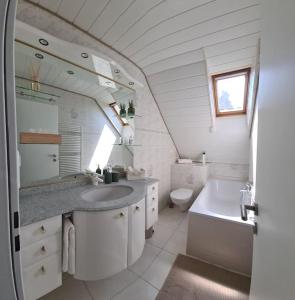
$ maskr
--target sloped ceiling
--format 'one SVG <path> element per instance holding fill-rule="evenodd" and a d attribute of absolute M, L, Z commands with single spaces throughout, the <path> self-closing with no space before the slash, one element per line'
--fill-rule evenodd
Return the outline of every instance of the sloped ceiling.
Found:
<path fill-rule="evenodd" d="M 188 155 L 195 152 L 195 149 L 185 149 L 181 140 L 177 137 L 183 132 L 187 132 L 189 136 L 193 136 L 196 128 L 205 127 L 209 129 L 212 120 L 209 97 L 208 76 L 215 73 L 251 66 L 255 63 L 260 30 L 259 0 L 109 0 L 34 0 L 28 2 L 33 2 L 39 5 L 88 32 L 124 55 L 140 67 L 146 75 L 152 91 L 163 115 L 164 119 L 181 154 Z"/>

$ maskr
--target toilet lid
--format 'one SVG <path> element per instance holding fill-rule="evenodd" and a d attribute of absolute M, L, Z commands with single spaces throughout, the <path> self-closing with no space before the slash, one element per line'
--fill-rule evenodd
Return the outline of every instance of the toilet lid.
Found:
<path fill-rule="evenodd" d="M 187 199 L 191 197 L 193 193 L 193 190 L 189 189 L 182 188 L 175 190 L 171 193 L 171 197 L 181 200 L 179 199 Z"/>

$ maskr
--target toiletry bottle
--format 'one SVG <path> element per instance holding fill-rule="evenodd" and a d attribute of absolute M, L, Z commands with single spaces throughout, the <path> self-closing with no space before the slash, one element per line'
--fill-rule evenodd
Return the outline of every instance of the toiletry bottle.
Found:
<path fill-rule="evenodd" d="M 205 165 L 206 163 L 206 154 L 204 151 L 202 154 L 202 164 Z"/>
<path fill-rule="evenodd" d="M 96 173 L 100 175 L 101 175 L 101 171 L 102 172 L 99 165 L 98 166 L 96 170 Z"/>
<path fill-rule="evenodd" d="M 109 184 L 112 183 L 112 168 L 109 164 L 109 166 L 107 166 L 106 171 L 104 174 L 105 182 L 105 184 Z"/>

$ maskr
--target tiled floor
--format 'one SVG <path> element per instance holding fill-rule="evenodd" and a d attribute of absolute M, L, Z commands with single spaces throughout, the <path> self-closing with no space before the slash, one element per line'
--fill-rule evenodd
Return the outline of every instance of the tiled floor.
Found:
<path fill-rule="evenodd" d="M 155 299 L 167 276 L 171 268 L 178 253 L 185 253 L 187 228 L 187 213 L 180 212 L 177 208 L 171 209 L 166 207 L 159 215 L 159 220 L 155 227 L 155 232 L 152 238 L 147 241 L 142 255 L 136 263 L 120 273 L 110 278 L 104 280 L 87 282 L 76 280 L 68 276 L 66 276 L 61 287 L 42 298 L 42 300 L 107 300 L 111 299 L 120 300 L 151 300 Z"/>

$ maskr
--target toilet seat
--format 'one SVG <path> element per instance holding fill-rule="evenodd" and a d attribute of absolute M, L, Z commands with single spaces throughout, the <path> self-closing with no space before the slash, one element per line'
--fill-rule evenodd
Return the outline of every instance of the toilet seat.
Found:
<path fill-rule="evenodd" d="M 173 200 L 182 201 L 187 201 L 191 199 L 193 192 L 193 190 L 189 189 L 182 188 L 172 191 L 170 195 Z"/>

